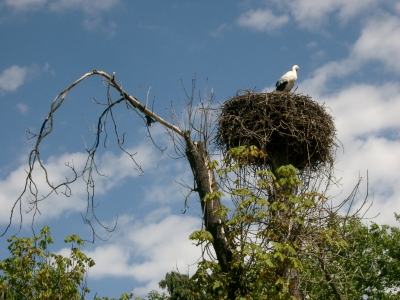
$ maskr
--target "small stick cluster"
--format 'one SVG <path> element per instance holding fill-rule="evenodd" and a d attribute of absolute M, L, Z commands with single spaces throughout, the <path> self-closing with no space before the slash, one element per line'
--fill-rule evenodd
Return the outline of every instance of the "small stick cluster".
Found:
<path fill-rule="evenodd" d="M 217 143 L 221 149 L 226 150 L 242 145 L 250 146 L 255 145 L 267 155 L 252 163 L 261 166 L 268 166 L 274 169 L 282 165 L 291 164 L 299 170 L 307 168 L 313 170 L 319 169 L 320 165 L 332 164 L 334 159 L 334 149 L 336 149 L 336 132 L 333 119 L 326 111 L 325 107 L 312 100 L 310 96 L 292 93 L 275 92 L 269 93 L 255 93 L 249 90 L 240 92 L 234 97 L 226 101 L 220 108 L 220 113 L 218 122 Z"/>

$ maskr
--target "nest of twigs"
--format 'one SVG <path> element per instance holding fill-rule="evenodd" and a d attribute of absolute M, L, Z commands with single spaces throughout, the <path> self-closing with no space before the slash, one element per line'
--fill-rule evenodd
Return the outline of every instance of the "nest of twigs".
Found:
<path fill-rule="evenodd" d="M 267 155 L 250 163 L 262 166 L 268 166 L 273 169 L 282 165 L 291 164 L 299 170 L 307 168 L 317 169 L 322 165 L 333 163 L 336 137 L 336 132 L 333 119 L 326 111 L 325 107 L 312 100 L 310 96 L 292 93 L 277 92 L 267 93 L 255 93 L 251 91 L 245 91 L 226 101 L 220 108 L 221 112 L 219 116 L 217 142 L 222 149 L 226 150 L 243 145 L 249 146 L 254 145 Z"/>

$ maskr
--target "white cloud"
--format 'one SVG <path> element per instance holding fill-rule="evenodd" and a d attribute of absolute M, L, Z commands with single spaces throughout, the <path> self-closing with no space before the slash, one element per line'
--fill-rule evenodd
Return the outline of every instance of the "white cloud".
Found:
<path fill-rule="evenodd" d="M 156 170 L 151 173 L 157 174 L 152 181 L 151 185 L 146 186 L 145 192 L 145 202 L 153 202 L 162 203 L 167 205 L 178 201 L 182 201 L 182 209 L 185 196 L 189 194 L 189 189 L 182 185 L 189 185 L 193 184 L 193 176 L 190 169 L 188 161 L 185 159 L 180 160 L 175 160 L 168 162 L 163 162 L 161 166 Z M 175 174 L 172 177 L 171 174 Z"/>
<path fill-rule="evenodd" d="M 400 20 L 398 17 L 390 16 L 382 16 L 382 17 L 370 20 L 363 29 L 361 35 L 356 42 L 352 51 L 352 55 L 358 59 L 365 61 L 372 60 L 377 60 L 383 63 L 389 71 L 390 70 L 400 72 L 400 37 Z"/>
<path fill-rule="evenodd" d="M 96 164 L 99 173 L 106 176 L 93 175 L 96 186 L 96 195 L 102 195 L 114 188 L 118 187 L 124 183 L 124 179 L 137 177 L 142 173 L 134 169 L 135 165 L 129 156 L 124 153 L 117 155 L 107 152 L 97 157 Z M 67 214 L 71 212 L 82 211 L 86 208 L 87 202 L 87 193 L 85 184 L 80 178 L 76 182 L 71 185 L 72 191 L 72 196 L 68 198 L 61 195 L 58 196 L 54 194 L 38 204 L 41 215 L 36 217 L 39 222 L 49 219 L 56 218 L 63 214 Z M 11 172 L 7 178 L 0 180 L 0 217 L 0 224 L 8 222 L 12 207 L 23 190 L 26 176 L 26 171 L 27 166 L 23 165 Z M 66 153 L 50 157 L 43 162 L 46 168 L 49 181 L 54 185 L 64 182 L 66 178 L 73 179 L 73 172 L 64 164 L 68 163 L 73 166 L 78 173 L 83 169 L 87 159 L 87 153 L 78 152 L 76 153 Z M 135 158 L 140 164 L 145 169 L 155 161 L 158 154 L 153 150 L 154 148 L 143 145 L 139 145 L 133 149 L 128 149 L 128 151 L 137 152 Z M 45 173 L 36 165 L 33 178 L 40 195 L 45 195 L 50 192 L 45 180 Z M 24 215 L 29 209 L 29 205 L 26 201 L 27 193 L 22 196 L 22 212 L 25 221 L 29 223 L 31 217 Z"/>
<path fill-rule="evenodd" d="M 331 14 L 336 13 L 340 21 L 344 23 L 348 22 L 352 18 L 368 11 L 373 11 L 380 0 L 356 0 L 352 1 L 342 0 L 326 0 L 322 1 L 318 0 L 280 0 L 279 2 L 275 1 L 278 5 L 280 9 L 290 10 L 293 17 L 301 26 L 314 31 L 320 29 L 320 26 L 327 23 Z"/>
<path fill-rule="evenodd" d="M 237 21 L 238 25 L 242 27 L 245 27 L 264 32 L 272 32 L 286 24 L 289 20 L 289 17 L 286 15 L 276 16 L 272 11 L 268 9 L 263 10 L 259 9 L 257 10 L 250 10 L 240 15 Z"/>
<path fill-rule="evenodd" d="M 250 28 L 259 31 L 268 32 L 272 32 L 288 23 L 296 22 L 301 27 L 306 28 L 312 31 L 320 31 L 324 25 L 328 24 L 332 17 L 336 17 L 340 22 L 344 24 L 357 16 L 363 15 L 376 12 L 378 5 L 383 0 L 356 0 L 352 1 L 344 0 L 278 0 L 272 1 L 276 5 L 277 11 L 284 12 L 282 15 L 278 16 L 275 12 L 268 8 L 262 9 L 251 9 L 241 14 L 236 22 L 240 26 Z M 269 7 L 272 2 L 268 2 Z"/>
<path fill-rule="evenodd" d="M 367 216 L 371 217 L 380 214 L 374 221 L 384 224 L 398 225 L 392 212 L 400 212 L 400 176 L 397 170 L 400 168 L 400 119 L 398 115 L 400 108 L 400 83 L 398 79 L 392 72 L 400 70 L 400 54 L 396 50 L 400 49 L 400 43 L 394 37 L 400 35 L 400 23 L 399 18 L 392 16 L 380 16 L 367 21 L 362 30 L 359 37 L 349 52 L 348 56 L 336 61 L 330 61 L 314 71 L 311 77 L 298 83 L 300 92 L 311 95 L 314 100 L 332 109 L 331 114 L 334 117 L 339 139 L 343 144 L 344 148 L 338 150 L 338 162 L 336 166 L 336 176 L 342 179 L 340 188 L 331 190 L 331 195 L 336 195 L 342 192 L 335 201 L 341 200 L 347 197 L 357 183 L 359 176 L 363 177 L 363 183 L 357 196 L 357 206 L 367 193 L 367 170 L 369 186 L 369 199 L 375 201 Z M 376 75 L 377 84 L 358 83 L 359 78 L 351 76 L 357 72 L 362 72 L 364 68 L 369 62 L 378 60 L 386 67 L 381 74 Z M 346 79 L 346 85 L 342 85 L 339 90 L 331 85 L 332 79 Z M 391 79 L 384 81 L 379 79 L 379 75 Z"/>
<path fill-rule="evenodd" d="M 217 29 L 213 32 L 210 34 L 215 37 L 220 37 L 223 33 L 224 32 L 228 31 L 232 29 L 232 26 L 229 25 L 225 23 L 220 25 L 219 25 Z"/>
<path fill-rule="evenodd" d="M 112 21 L 104 21 L 101 15 L 109 11 L 120 3 L 120 0 L 56 0 L 52 1 L 46 0 L 7 0 L 4 2 L 16 12 L 19 13 L 29 12 L 33 9 L 38 9 L 47 10 L 53 13 L 55 12 L 62 13 L 73 11 L 82 11 L 85 15 L 83 26 L 86 30 L 91 31 L 98 30 L 103 32 L 110 36 L 116 35 L 116 23 Z"/>
<path fill-rule="evenodd" d="M 378 61 L 382 63 L 388 71 L 400 72 L 400 44 L 400 39 L 392 38 L 400 35 L 400 19 L 392 16 L 387 16 L 373 19 L 367 22 L 360 35 L 360 36 L 351 48 L 349 55 L 341 60 L 329 62 L 314 71 L 311 77 L 301 82 L 299 86 L 301 92 L 306 93 L 321 94 L 330 88 L 329 83 L 331 79 L 343 78 L 362 69 L 365 64 L 374 61 Z M 391 88 L 388 84 L 387 88 Z"/>
<path fill-rule="evenodd" d="M 321 97 L 319 100 L 327 103 L 333 110 L 337 117 L 336 126 L 342 137 L 346 139 L 363 138 L 369 135 L 381 135 L 383 131 L 395 128 L 400 128 L 400 119 L 397 114 L 400 110 L 400 83 L 392 82 L 381 86 L 361 84 L 351 86 L 335 94 L 328 97 Z"/>
<path fill-rule="evenodd" d="M 26 166 L 21 166 L 15 170 L 6 178 L 0 181 L 0 207 L 3 207 L 0 211 L 0 223 L 3 224 L 8 221 L 12 207 L 23 190 L 26 176 Z M 42 214 L 39 218 L 53 218 L 58 217 L 61 213 L 71 211 L 79 211 L 85 208 L 85 202 L 82 196 L 84 193 L 77 193 L 74 197 L 68 198 L 68 201 L 64 198 L 51 197 L 45 201 L 39 202 L 39 208 Z M 72 177 L 71 171 L 66 167 L 61 167 L 68 161 L 74 161 L 76 168 L 83 165 L 85 158 L 85 153 L 73 153 L 75 154 L 62 155 L 56 159 L 54 158 L 46 162 L 46 166 L 50 180 L 54 184 L 63 180 L 66 176 L 70 178 Z M 50 191 L 49 190 L 44 181 L 44 172 L 35 172 L 34 175 L 36 186 L 39 190 L 39 195 L 43 195 Z M 26 200 L 28 195 L 26 193 L 22 198 L 22 206 L 21 210 L 23 215 L 28 211 L 30 206 Z M 19 213 L 18 209 L 19 205 L 14 215 Z M 25 221 L 29 224 L 29 219 Z"/>
<path fill-rule="evenodd" d="M 37 64 L 33 64 L 30 66 L 25 66 L 21 67 L 17 65 L 14 65 L 9 68 L 4 70 L 0 75 L 0 92 L 4 93 L 5 92 L 12 92 L 16 90 L 25 83 L 25 82 L 38 77 L 44 72 L 49 71 L 49 65 L 45 64 L 44 68 L 42 70 Z"/>
<path fill-rule="evenodd" d="M 320 82 L 317 76 L 307 81 L 307 85 L 304 88 L 304 82 L 299 84 L 305 89 L 321 84 L 321 87 L 308 93 L 317 101 L 332 109 L 331 115 L 335 118 L 335 123 L 338 133 L 338 138 L 345 148 L 338 150 L 338 162 L 336 166 L 336 176 L 341 179 L 341 186 L 337 189 L 332 188 L 330 195 L 336 195 L 343 191 L 335 200 L 342 200 L 349 196 L 360 176 L 364 178 L 359 193 L 356 207 L 367 193 L 367 170 L 369 179 L 369 199 L 375 201 L 367 216 L 372 217 L 380 213 L 379 217 L 373 220 L 380 223 L 397 225 L 394 217 L 393 212 L 400 212 L 400 176 L 397 171 L 400 167 L 400 134 L 400 120 L 397 115 L 400 110 L 400 82 L 390 82 L 383 85 L 353 84 L 335 93 L 325 94 L 326 81 Z M 333 64 L 340 70 L 347 70 L 344 61 L 330 63 L 319 70 L 324 70 Z"/>
<path fill-rule="evenodd" d="M 101 17 L 97 16 L 95 17 L 86 18 L 83 22 L 83 27 L 88 31 L 94 31 L 99 30 L 111 37 L 115 35 L 117 26 L 115 22 L 111 21 L 106 25 L 105 25 L 103 20 Z"/>
<path fill-rule="evenodd" d="M 400 41 L 394 37 L 400 36 L 400 18 L 389 15 L 380 15 L 366 21 L 360 35 L 349 52 L 347 57 L 334 61 L 328 62 L 316 69 L 308 79 L 299 82 L 299 92 L 311 95 L 313 99 L 332 109 L 331 113 L 335 120 L 339 140 L 343 143 L 344 149 L 338 149 L 337 177 L 342 178 L 340 187 L 330 191 L 331 195 L 339 195 L 334 201 L 342 200 L 350 195 L 360 176 L 364 179 L 357 197 L 356 207 L 367 194 L 367 170 L 369 186 L 369 199 L 375 201 L 367 216 L 372 217 L 380 214 L 374 221 L 384 224 L 398 225 L 392 212 L 400 212 L 400 176 L 398 172 L 400 165 L 400 119 L 398 115 L 400 108 L 400 83 L 398 78 L 391 73 L 400 71 Z M 340 1 L 335 4 L 331 1 L 306 2 L 300 1 L 289 2 L 303 5 L 298 11 L 298 18 L 305 18 L 310 17 L 310 25 L 334 10 L 340 11 L 346 8 L 349 16 L 353 13 L 350 7 Z M 357 83 L 360 77 L 352 75 L 358 72 L 365 72 L 363 69 L 369 62 L 379 61 L 386 67 L 382 73 L 376 75 L 376 84 Z M 346 85 L 337 85 L 331 86 L 335 79 L 340 79 Z M 312 4 L 316 4 L 316 11 L 311 11 Z M 379 76 L 384 76 L 387 80 L 379 80 Z M 307 4 L 311 12 L 306 12 Z M 307 47 L 315 47 L 314 42 Z M 316 13 L 314 20 L 311 14 Z"/>
<path fill-rule="evenodd" d="M 329 80 L 333 78 L 338 78 L 346 76 L 351 73 L 355 71 L 359 66 L 358 61 L 346 58 L 340 61 L 333 61 L 329 62 L 322 66 L 318 68 L 313 72 L 311 77 L 302 81 L 298 83 L 299 87 L 299 92 L 307 94 L 319 94 L 324 92 L 329 89 Z"/>
<path fill-rule="evenodd" d="M 288 23 L 302 27 L 312 31 L 323 31 L 325 26 L 332 22 L 339 22 L 343 25 L 356 18 L 361 16 L 365 19 L 369 19 L 374 16 L 381 14 L 385 7 L 379 4 L 388 4 L 383 0 L 356 0 L 352 1 L 344 0 L 275 0 L 273 1 L 264 1 L 268 8 L 261 9 L 250 9 L 240 15 L 236 22 L 240 26 L 250 28 L 259 31 L 268 32 L 272 32 Z M 400 6 L 394 2 L 393 9 L 388 10 L 391 12 L 398 10 L 400 11 Z M 271 5 L 275 5 L 274 10 L 270 9 Z M 281 16 L 276 12 L 282 12 Z M 393 28 L 388 28 L 389 31 Z"/>
<path fill-rule="evenodd" d="M 89 276 L 93 280 L 111 277 L 131 277 L 145 285 L 138 287 L 134 290 L 136 295 L 144 295 L 153 289 L 159 289 L 158 282 L 163 279 L 166 273 L 178 268 L 180 272 L 185 273 L 190 265 L 194 264 L 201 255 L 201 250 L 192 243 L 188 238 L 193 231 L 199 229 L 201 225 L 201 219 L 187 216 L 168 215 L 167 213 L 158 221 L 148 221 L 136 220 L 131 217 L 125 216 L 120 216 L 118 227 L 112 238 L 104 245 L 95 247 L 95 249 L 90 251 L 84 251 L 89 257 L 93 258 L 96 263 L 94 267 L 90 269 Z M 67 249 L 64 249 L 59 252 L 65 255 L 71 250 Z M 194 265 L 191 269 L 192 273 L 196 270 Z"/>
<path fill-rule="evenodd" d="M 119 0 L 57 0 L 59 1 L 54 1 L 49 4 L 49 9 L 54 11 L 77 10 L 83 10 L 86 14 L 91 14 L 104 11 L 107 11 L 116 5 L 121 1 Z"/>
<path fill-rule="evenodd" d="M 16 106 L 20 113 L 25 115 L 26 114 L 27 114 L 29 109 L 27 105 L 26 104 L 18 103 L 20 104 L 16 104 L 18 105 Z"/>
<path fill-rule="evenodd" d="M 378 137 L 371 135 L 364 140 L 358 139 L 347 140 L 343 141 L 345 152 L 339 155 L 339 161 L 336 166 L 339 171 L 336 171 L 336 175 L 342 178 L 342 185 L 343 191 L 339 199 L 347 197 L 356 184 L 359 176 L 363 177 L 363 181 L 356 199 L 356 203 L 353 211 L 358 207 L 368 192 L 369 204 L 373 200 L 373 205 L 366 217 L 374 217 L 380 214 L 374 221 L 381 224 L 398 225 L 394 217 L 394 212 L 400 213 L 400 204 L 398 200 L 400 196 L 400 177 L 397 171 L 400 166 L 400 159 L 398 155 L 400 148 L 400 140 L 390 140 L 384 137 Z M 335 193 L 334 189 L 331 193 Z"/>
<path fill-rule="evenodd" d="M 1 73 L 0 78 L 0 90 L 3 91 L 9 92 L 14 91 L 19 87 L 24 84 L 26 77 L 28 72 L 27 67 L 22 67 L 15 65 L 14 65 L 7 69 L 6 69 Z"/>
<path fill-rule="evenodd" d="M 96 186 L 96 193 L 102 194 L 115 187 L 122 185 L 125 178 L 130 178 L 139 176 L 142 172 L 135 170 L 136 166 L 129 156 L 123 152 L 118 155 L 110 152 L 107 152 L 97 158 L 96 163 L 100 174 L 105 175 L 96 178 L 97 185 Z M 141 167 L 145 170 L 151 166 L 153 166 L 159 157 L 159 153 L 155 151 L 154 147 L 151 147 L 147 144 L 143 143 L 132 149 L 126 149 L 130 153 L 137 153 L 134 157 L 135 161 L 139 163 Z"/>
<path fill-rule="evenodd" d="M 5 0 L 6 5 L 10 6 L 19 11 L 24 10 L 28 10 L 32 9 L 37 8 L 46 4 L 48 0 Z"/>
<path fill-rule="evenodd" d="M 312 49 L 318 46 L 318 43 L 315 41 L 309 43 L 305 46 L 309 49 Z"/>
<path fill-rule="evenodd" d="M 399 15 L 400 13 L 400 2 L 396 2 L 394 5 L 395 12 L 396 10 Z"/>
<path fill-rule="evenodd" d="M 327 56 L 326 55 L 325 51 L 321 50 L 319 51 L 318 51 L 310 56 L 313 61 L 318 61 L 323 59 Z"/>
<path fill-rule="evenodd" d="M 82 10 L 86 13 L 91 14 L 96 12 L 107 11 L 120 2 L 120 0 L 57 0 L 53 1 L 45 0 L 5 0 L 5 4 L 17 10 L 26 10 L 39 7 L 43 7 L 47 6 L 49 10 L 55 11 L 78 10 Z"/>

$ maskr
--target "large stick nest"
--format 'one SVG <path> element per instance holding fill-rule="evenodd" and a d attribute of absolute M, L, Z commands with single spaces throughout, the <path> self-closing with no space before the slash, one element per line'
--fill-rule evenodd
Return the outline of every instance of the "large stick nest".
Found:
<path fill-rule="evenodd" d="M 217 143 L 225 151 L 241 145 L 249 146 L 254 145 L 263 151 L 267 156 L 251 162 L 261 166 L 268 166 L 274 169 L 282 165 L 291 164 L 300 170 L 307 168 L 315 170 L 324 165 L 333 163 L 336 137 L 336 132 L 333 119 L 326 111 L 325 107 L 312 100 L 310 96 L 305 96 L 300 94 L 279 92 L 265 93 L 255 93 L 251 91 L 245 91 L 228 100 L 221 106 L 218 124 Z"/>

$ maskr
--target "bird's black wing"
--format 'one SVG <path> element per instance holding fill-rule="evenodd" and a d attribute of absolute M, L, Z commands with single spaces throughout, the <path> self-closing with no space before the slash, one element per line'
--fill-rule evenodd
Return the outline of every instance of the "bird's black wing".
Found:
<path fill-rule="evenodd" d="M 288 81 L 283 80 L 279 80 L 276 84 L 276 90 L 279 91 L 283 91 L 286 86 L 288 83 Z"/>

